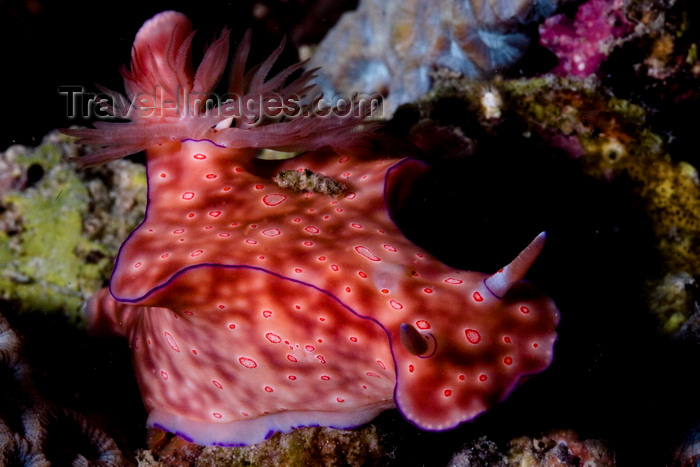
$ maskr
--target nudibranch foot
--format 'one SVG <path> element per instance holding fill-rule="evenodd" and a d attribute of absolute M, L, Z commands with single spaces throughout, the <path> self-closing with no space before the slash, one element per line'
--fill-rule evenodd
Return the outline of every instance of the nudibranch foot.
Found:
<path fill-rule="evenodd" d="M 385 404 L 373 404 L 365 408 L 360 408 L 352 412 L 298 411 L 292 411 L 280 412 L 253 419 L 217 424 L 208 422 L 194 421 L 156 409 L 149 413 L 147 424 L 175 434 L 190 442 L 202 445 L 230 447 L 246 446 L 258 443 L 268 439 L 276 433 L 289 433 L 297 428 L 321 426 L 338 429 L 352 429 L 364 425 L 372 420 L 385 410 L 395 408 L 392 401 Z"/>

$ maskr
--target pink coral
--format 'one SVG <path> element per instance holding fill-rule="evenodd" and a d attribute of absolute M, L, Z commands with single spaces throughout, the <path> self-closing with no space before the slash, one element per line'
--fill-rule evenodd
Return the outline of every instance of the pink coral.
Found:
<path fill-rule="evenodd" d="M 277 431 L 286 432 L 300 426 L 353 427 L 367 422 L 382 411 L 396 405 L 407 419 L 425 430 L 446 430 L 474 417 L 507 396 L 525 375 L 543 371 L 551 361 L 559 314 L 552 300 L 521 280 L 545 244 L 541 233 L 512 263 L 493 275 L 451 269 L 411 243 L 392 222 L 391 213 L 402 201 L 412 182 L 427 170 L 423 163 L 391 153 L 375 155 L 361 142 L 368 137 L 357 118 L 302 117 L 262 126 L 235 123 L 238 127 L 224 127 L 221 120 L 208 120 L 200 114 L 172 114 L 138 118 L 132 123 L 72 132 L 106 146 L 94 163 L 124 151 L 112 147 L 135 142 L 129 149 L 146 146 L 149 199 L 146 218 L 121 247 L 109 289 L 100 291 L 86 305 L 91 329 L 124 335 L 130 342 L 135 370 L 151 424 L 201 444 L 235 445 L 258 442 Z M 125 73 L 131 97 L 142 84 L 163 86 L 173 98 L 178 86 L 189 87 L 193 77 L 177 57 L 189 55 L 189 22 L 181 15 L 168 11 L 147 22 L 137 36 L 131 72 Z M 309 171 L 336 181 L 345 191 L 334 194 L 285 190 L 274 183 L 271 174 Z M 272 64 L 269 60 L 245 79 L 238 51 L 232 84 L 250 95 L 264 89 L 283 89 L 283 80 L 263 81 Z M 316 151 L 283 161 L 254 161 L 255 148 L 317 148 L 328 145 L 336 152 Z M 307 75 L 292 88 L 304 89 Z"/>
<path fill-rule="evenodd" d="M 540 27 L 540 43 L 555 53 L 559 60 L 559 64 L 551 71 L 556 74 L 585 77 L 595 73 L 608 54 L 615 40 L 628 34 L 632 30 L 632 25 L 626 18 L 622 10 L 623 0 L 589 0 L 578 7 L 574 20 L 563 14 L 555 15 L 547 19 Z"/>

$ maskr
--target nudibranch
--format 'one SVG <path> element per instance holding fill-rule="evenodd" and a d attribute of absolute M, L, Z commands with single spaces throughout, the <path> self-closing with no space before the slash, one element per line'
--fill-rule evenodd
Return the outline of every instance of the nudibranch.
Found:
<path fill-rule="evenodd" d="M 181 13 L 163 12 L 146 22 L 136 36 L 130 70 L 122 70 L 128 99 L 112 91 L 114 113 L 145 102 L 150 112 L 123 113 L 131 122 L 97 123 L 97 128 L 68 131 L 103 148 L 81 162 L 96 164 L 145 149 L 149 190 L 145 219 L 120 248 L 109 288 L 96 293 L 85 306 L 91 329 L 127 336 L 150 426 L 160 427 L 201 445 L 247 445 L 302 426 L 355 427 L 396 406 L 407 420 L 425 430 L 446 430 L 471 419 L 507 396 L 524 376 L 543 371 L 551 362 L 559 313 L 552 300 L 521 279 L 543 248 L 546 235 L 540 234 L 515 260 L 493 275 L 451 269 L 409 241 L 390 218 L 414 180 L 427 170 L 421 161 L 397 155 L 374 155 L 364 143 L 370 130 L 361 113 L 352 118 L 331 115 L 276 119 L 264 126 L 206 108 L 203 101 L 220 79 L 228 52 L 228 30 L 209 46 L 195 74 L 190 63 L 191 22 Z M 249 46 L 248 34 L 234 56 L 229 90 L 244 101 L 252 96 L 307 94 L 312 71 L 286 82 L 303 65 L 294 65 L 269 80 L 267 76 L 282 48 L 246 75 L 243 71 Z M 273 182 L 274 173 L 313 173 L 336 181 L 342 192 L 292 191 Z M 257 148 L 308 152 L 280 161 L 254 161 Z"/>

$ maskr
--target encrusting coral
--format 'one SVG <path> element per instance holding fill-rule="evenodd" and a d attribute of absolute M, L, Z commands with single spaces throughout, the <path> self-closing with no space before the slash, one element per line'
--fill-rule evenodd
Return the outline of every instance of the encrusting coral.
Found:
<path fill-rule="evenodd" d="M 570 19 L 564 14 L 558 14 L 546 19 L 539 29 L 540 33 L 540 43 L 554 52 L 559 60 L 559 64 L 550 72 L 566 76 L 586 77 L 597 71 L 603 61 L 619 43 L 620 39 L 628 35 L 634 30 L 633 25 L 625 16 L 623 6 L 623 0 L 590 0 L 579 5 L 574 20 Z"/>
<path fill-rule="evenodd" d="M 71 410 L 57 407 L 42 397 L 34 387 L 30 367 L 23 358 L 21 340 L 1 313 L 0 316 L 0 465 L 22 465 L 40 467 L 47 467 L 53 465 L 64 465 L 106 467 L 118 467 L 126 465 L 126 461 L 116 443 L 100 429 L 94 426 L 83 416 Z"/>

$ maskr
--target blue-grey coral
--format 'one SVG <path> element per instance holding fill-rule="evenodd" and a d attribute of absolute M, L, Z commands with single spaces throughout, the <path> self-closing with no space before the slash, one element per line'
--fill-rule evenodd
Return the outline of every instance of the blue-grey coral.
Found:
<path fill-rule="evenodd" d="M 399 105 L 416 99 L 429 90 L 431 69 L 444 67 L 457 71 L 471 78 L 484 78 L 513 64 L 520 59 L 530 43 L 527 25 L 549 16 L 563 0 L 408 0 L 362 0 L 356 10 L 345 14 L 319 45 L 310 63 L 310 67 L 322 67 L 316 80 L 329 98 L 339 93 L 379 93 L 385 96 L 384 114 L 389 117 Z"/>

